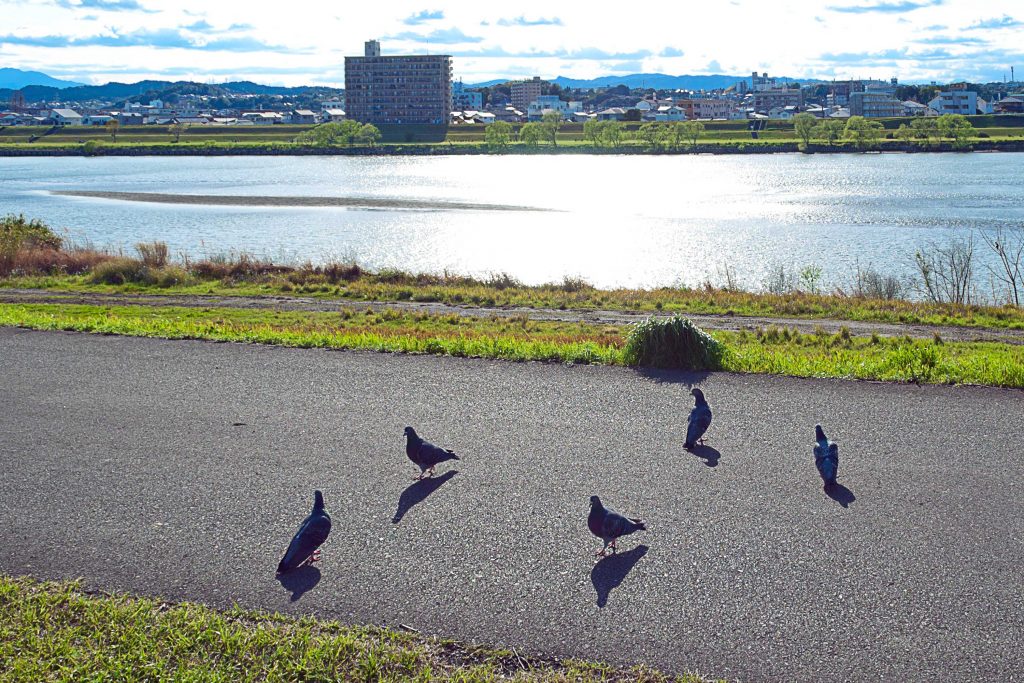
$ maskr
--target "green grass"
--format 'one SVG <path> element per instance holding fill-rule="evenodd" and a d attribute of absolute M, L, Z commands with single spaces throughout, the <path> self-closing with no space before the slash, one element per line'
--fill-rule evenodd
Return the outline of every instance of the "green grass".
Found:
<path fill-rule="evenodd" d="M 165 126 L 125 126 L 120 128 L 115 143 L 103 126 L 76 126 L 59 129 L 47 135 L 48 127 L 18 126 L 0 128 L 0 149 L 41 149 L 79 151 L 84 142 L 91 140 L 103 143 L 98 153 L 108 146 L 144 150 L 151 148 L 173 148 L 194 149 L 198 153 L 210 148 L 243 151 L 270 147 L 287 149 L 298 147 L 292 142 L 297 135 L 313 127 L 306 125 L 279 124 L 271 126 L 241 126 L 191 125 L 176 144 Z M 735 146 L 741 143 L 746 150 L 785 143 L 795 148 L 797 137 L 791 122 L 777 120 L 769 121 L 757 140 L 751 138 L 746 121 L 705 121 L 705 134 L 698 140 L 701 146 Z M 1024 140 L 1024 116 L 978 116 L 969 118 L 979 133 L 983 132 L 990 137 L 984 140 L 975 138 L 974 142 L 998 143 Z M 399 143 L 400 145 L 423 146 L 452 145 L 454 149 L 468 150 L 478 148 L 483 151 L 485 129 L 483 125 L 450 126 L 445 143 Z M 583 141 L 583 124 L 567 123 L 561 127 L 558 137 L 558 146 L 568 153 L 586 151 L 593 144 Z M 516 153 L 551 153 L 551 146 L 543 144 L 533 150 L 520 143 L 513 143 L 509 151 Z M 910 120 L 906 118 L 878 119 L 889 133 Z M 625 140 L 620 151 L 637 151 L 641 146 L 636 140 Z M 627 135 L 632 136 L 641 124 L 627 121 L 624 127 Z M 899 146 L 899 140 L 882 140 L 882 148 Z M 29 142 L 31 136 L 41 136 L 33 142 Z M 518 132 L 520 123 L 512 127 Z"/>
<path fill-rule="evenodd" d="M 388 271 L 363 274 L 352 281 L 329 281 L 323 275 L 299 271 L 274 275 L 261 275 L 251 279 L 193 280 L 175 285 L 129 283 L 122 285 L 94 284 L 88 276 L 28 276 L 0 279 L 0 287 L 17 287 L 76 292 L 165 294 L 212 294 L 222 296 L 292 295 L 325 299 L 392 302 L 405 301 L 496 307 L 511 307 L 703 314 L 843 320 L 899 324 L 918 324 L 1011 329 L 1024 329 L 1024 309 L 1007 306 L 965 306 L 806 293 L 767 294 L 709 288 L 596 289 L 581 281 L 570 280 L 538 286 L 526 286 L 500 274 L 487 281 L 449 275 L 442 276 Z"/>
<path fill-rule="evenodd" d="M 485 648 L 375 627 L 346 626 L 339 623 L 235 609 L 221 611 L 190 603 L 171 604 L 157 599 L 84 592 L 80 583 L 56 583 L 0 576 L 0 683 L 39 683 L 45 681 L 192 681 L 205 683 L 263 681 L 447 681 L 469 683 L 503 680 L 529 682 L 616 681 L 699 683 L 703 679 L 690 675 L 672 678 L 647 668 L 617 669 L 604 665 L 573 660 L 557 661 L 523 657 L 519 653 Z"/>
<path fill-rule="evenodd" d="M 269 344 L 305 348 L 316 347 L 566 363 L 629 365 L 626 341 L 629 327 L 529 320 L 526 316 L 495 318 L 399 312 L 393 309 L 320 313 L 235 309 L 128 306 L 110 307 L 52 304 L 18 305 L 0 304 L 0 325 L 45 330 L 67 330 L 92 333 Z M 724 347 L 710 369 L 763 374 L 956 384 L 971 384 L 1024 388 L 1024 347 L 990 342 L 944 343 L 939 340 L 912 340 L 908 338 L 853 337 L 845 329 L 836 334 L 805 334 L 785 329 L 770 328 L 756 332 L 714 332 L 711 336 Z"/>

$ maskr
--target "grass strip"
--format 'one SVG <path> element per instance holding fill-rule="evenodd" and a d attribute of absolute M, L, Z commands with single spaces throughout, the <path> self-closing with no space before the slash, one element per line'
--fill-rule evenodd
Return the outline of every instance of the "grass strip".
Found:
<path fill-rule="evenodd" d="M 221 296 L 300 296 L 334 300 L 440 303 L 451 305 L 646 312 L 842 320 L 894 324 L 917 324 L 1004 329 L 1024 329 L 1024 309 L 1011 306 L 956 305 L 806 293 L 770 294 L 736 291 L 711 287 L 601 290 L 572 279 L 546 285 L 527 286 L 495 276 L 493 284 L 455 277 L 449 278 L 394 272 L 363 275 L 350 282 L 329 283 L 319 274 L 306 275 L 300 272 L 263 277 L 263 283 L 240 280 L 203 280 L 165 286 L 157 284 L 128 283 L 118 285 L 90 283 L 88 275 L 21 276 L 0 280 L 0 286 L 57 291 L 165 295 L 211 294 Z"/>
<path fill-rule="evenodd" d="M 0 576 L 0 682 L 173 680 L 217 683 L 260 681 L 457 681 L 465 683 L 498 681 L 549 682 L 627 681 L 697 683 L 704 680 L 692 674 L 673 678 L 647 668 L 616 669 L 609 666 L 573 660 L 558 661 L 524 657 L 515 652 L 471 646 L 405 632 L 372 627 L 346 626 L 335 622 L 234 609 L 222 611 L 191 603 L 172 604 L 156 599 L 84 592 L 79 582 L 56 583 Z"/>
<path fill-rule="evenodd" d="M 22 305 L 0 304 L 0 325 L 45 330 L 61 330 L 134 336 L 258 343 L 308 348 L 312 347 L 365 350 L 568 363 L 626 365 L 626 327 L 532 320 L 525 316 L 493 318 L 401 312 L 394 309 L 355 311 L 347 308 L 335 313 L 238 309 L 42 304 Z M 1024 388 L 1024 346 L 985 342 L 944 342 L 940 339 L 914 340 L 904 337 L 854 337 L 847 332 L 803 334 L 794 330 L 770 328 L 754 332 L 715 332 L 711 335 L 725 346 L 717 368 L 725 371 L 810 377 L 978 385 Z"/>

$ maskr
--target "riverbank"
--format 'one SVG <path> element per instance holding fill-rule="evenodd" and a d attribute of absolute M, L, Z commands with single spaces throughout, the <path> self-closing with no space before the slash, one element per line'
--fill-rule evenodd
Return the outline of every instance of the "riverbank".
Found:
<path fill-rule="evenodd" d="M 1005 140 L 973 140 L 962 146 L 944 143 L 929 146 L 886 140 L 874 149 L 860 149 L 852 145 L 811 144 L 803 147 L 796 141 L 734 141 L 704 142 L 677 149 L 652 148 L 636 144 L 626 144 L 616 147 L 600 147 L 587 144 L 529 145 L 517 142 L 497 150 L 480 143 L 424 143 L 384 144 L 371 147 L 311 147 L 283 142 L 251 145 L 228 143 L 155 143 L 143 145 L 121 144 L 107 144 L 88 147 L 84 144 L 62 145 L 10 144 L 0 145 L 0 157 L 63 157 L 210 156 L 352 156 L 356 157 L 504 155 L 513 156 L 546 155 L 682 155 L 704 154 L 723 155 L 800 153 L 809 154 L 860 154 L 871 152 L 920 154 L 933 153 L 999 152 L 1016 153 L 1024 152 L 1024 138 Z"/>

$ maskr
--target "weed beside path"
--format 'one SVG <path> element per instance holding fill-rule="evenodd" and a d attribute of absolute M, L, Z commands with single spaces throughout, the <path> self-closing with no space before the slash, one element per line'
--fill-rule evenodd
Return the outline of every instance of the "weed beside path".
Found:
<path fill-rule="evenodd" d="M 704 679 L 691 675 L 671 677 L 646 668 L 622 669 L 574 660 L 556 661 L 522 656 L 518 653 L 475 646 L 376 627 L 347 626 L 306 617 L 300 619 L 238 609 L 219 611 L 193 603 L 172 604 L 156 599 L 84 592 L 80 583 L 56 583 L 0 576 L 0 681 L 33 683 L 50 680 L 183 680 L 219 682 L 322 680 L 326 681 L 459 681 L 467 683 L 501 680 L 530 682 L 593 681 L 629 681 L 699 683 Z"/>

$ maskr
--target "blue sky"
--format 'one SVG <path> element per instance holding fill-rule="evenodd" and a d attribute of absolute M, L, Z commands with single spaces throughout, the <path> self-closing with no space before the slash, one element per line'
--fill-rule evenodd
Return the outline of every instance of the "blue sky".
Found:
<path fill-rule="evenodd" d="M 43 71 L 55 76 L 92 83 L 160 78 L 216 82 L 244 79 L 267 83 L 344 85 L 343 56 L 362 53 L 363 40 L 381 39 L 385 54 L 441 53 L 454 55 L 456 76 L 470 83 L 499 78 L 572 76 L 579 78 L 640 72 L 748 74 L 753 71 L 803 78 L 898 78 L 902 81 L 1002 80 L 1012 64 L 1024 80 L 1024 0 L 706 0 L 699 2 L 616 4 L 605 10 L 597 3 L 522 0 L 516 3 L 387 1 L 353 11 L 353 4 L 324 0 L 307 0 L 296 4 L 181 0 L 0 0 L 0 65 Z"/>

